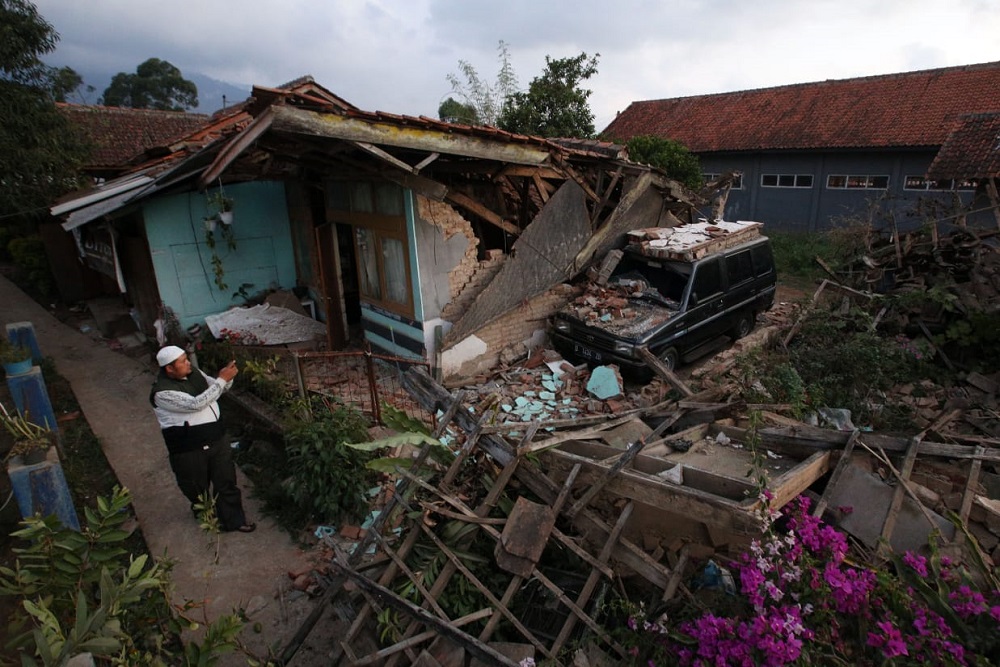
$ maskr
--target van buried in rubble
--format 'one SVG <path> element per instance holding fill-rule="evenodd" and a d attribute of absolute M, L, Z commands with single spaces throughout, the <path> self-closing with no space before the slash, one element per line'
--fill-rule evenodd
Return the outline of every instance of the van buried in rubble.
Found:
<path fill-rule="evenodd" d="M 651 228 L 629 232 L 625 250 L 610 252 L 599 272 L 593 272 L 585 292 L 552 317 L 550 333 L 554 343 L 564 356 L 591 364 L 616 364 L 624 370 L 645 374 L 647 367 L 638 350 L 645 346 L 671 370 L 680 362 L 695 359 L 723 335 L 741 339 L 753 329 L 757 314 L 770 308 L 774 301 L 776 274 L 770 240 L 761 234 L 761 222 L 698 222 L 671 228 Z"/>

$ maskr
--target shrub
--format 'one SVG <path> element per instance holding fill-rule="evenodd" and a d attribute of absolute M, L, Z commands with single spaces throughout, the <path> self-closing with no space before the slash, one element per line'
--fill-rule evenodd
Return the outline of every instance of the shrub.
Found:
<path fill-rule="evenodd" d="M 121 528 L 128 518 L 129 492 L 116 486 L 110 498 L 98 497 L 95 509 L 85 508 L 85 527 L 79 532 L 62 526 L 54 516 L 27 518 L 13 535 L 26 541 L 28 546 L 14 550 L 18 557 L 13 567 L 0 567 L 0 594 L 19 598 L 22 609 L 12 617 L 5 648 L 19 651 L 21 665 L 63 665 L 75 654 L 90 652 L 96 657 L 124 665 L 215 665 L 218 655 L 234 650 L 242 622 L 234 615 L 223 616 L 210 625 L 201 644 L 192 642 L 182 649 L 176 639 L 186 618 L 170 616 L 164 595 L 169 585 L 169 564 L 148 563 L 148 555 L 133 556 L 122 546 L 130 534 Z"/>
<path fill-rule="evenodd" d="M 7 246 L 15 268 L 15 279 L 17 283 L 30 293 L 46 298 L 54 294 L 54 281 L 45 250 L 44 243 L 40 236 L 35 235 L 12 239 Z"/>
<path fill-rule="evenodd" d="M 368 440 L 367 421 L 359 411 L 345 405 L 314 398 L 311 413 L 288 425 L 285 434 L 285 443 L 290 474 L 283 483 L 290 497 L 302 511 L 319 521 L 338 521 L 342 519 L 358 519 L 367 512 L 368 505 L 365 493 L 375 481 L 374 474 L 365 467 L 372 454 L 347 447 L 344 443 Z M 291 412 L 302 415 L 302 410 Z"/>

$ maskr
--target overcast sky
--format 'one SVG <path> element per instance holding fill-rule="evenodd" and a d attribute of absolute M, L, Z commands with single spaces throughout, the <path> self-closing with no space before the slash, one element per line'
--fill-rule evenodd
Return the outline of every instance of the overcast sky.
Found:
<path fill-rule="evenodd" d="M 544 70 L 545 59 L 600 53 L 598 74 L 587 82 L 598 132 L 631 102 L 995 61 L 1000 60 L 1000 14 L 995 0 L 658 0 L 506 0 L 490 2 L 463 0 L 34 0 L 41 14 L 62 37 L 51 62 L 79 70 L 134 71 L 139 63 L 153 56 L 171 62 L 186 75 L 196 72 L 249 89 L 252 84 L 275 86 L 305 74 L 362 109 L 436 117 L 438 106 L 452 91 L 445 77 L 463 60 L 471 63 L 486 82 L 496 82 L 499 40 L 507 41 L 521 89 Z"/>

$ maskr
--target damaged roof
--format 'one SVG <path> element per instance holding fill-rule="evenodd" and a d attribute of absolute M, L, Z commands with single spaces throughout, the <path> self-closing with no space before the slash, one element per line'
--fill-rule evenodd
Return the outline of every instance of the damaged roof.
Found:
<path fill-rule="evenodd" d="M 210 120 L 208 115 L 183 112 L 59 103 L 56 107 L 82 132 L 93 146 L 87 166 L 87 170 L 121 170 L 135 158 L 151 148 L 166 145 L 204 126 Z"/>
<path fill-rule="evenodd" d="M 633 102 L 610 123 L 603 134 L 621 142 L 637 135 L 651 134 L 677 140 L 693 152 L 851 148 L 875 148 L 940 146 L 948 137 L 955 119 L 964 114 L 1000 111 L 1000 62 L 849 79 L 826 81 L 717 94 Z"/>
<path fill-rule="evenodd" d="M 985 114 L 976 114 L 963 117 L 957 122 L 948 138 L 937 154 L 928 171 L 928 177 L 935 179 L 980 179 L 1000 177 L 1000 112 Z"/>

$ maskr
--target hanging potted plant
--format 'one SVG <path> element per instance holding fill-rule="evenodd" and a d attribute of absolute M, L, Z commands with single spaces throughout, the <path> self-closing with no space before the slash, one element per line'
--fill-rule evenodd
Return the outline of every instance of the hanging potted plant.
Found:
<path fill-rule="evenodd" d="M 221 188 L 208 196 L 208 203 L 210 208 L 215 210 L 215 216 L 223 225 L 227 226 L 233 223 L 234 216 L 233 212 L 234 200 L 230 197 L 226 196 Z"/>
<path fill-rule="evenodd" d="M 8 377 L 17 375 L 21 375 L 30 371 L 32 367 L 32 353 L 30 348 L 19 344 L 13 343 L 6 339 L 0 339 L 0 364 L 2 364 L 5 372 Z"/>

